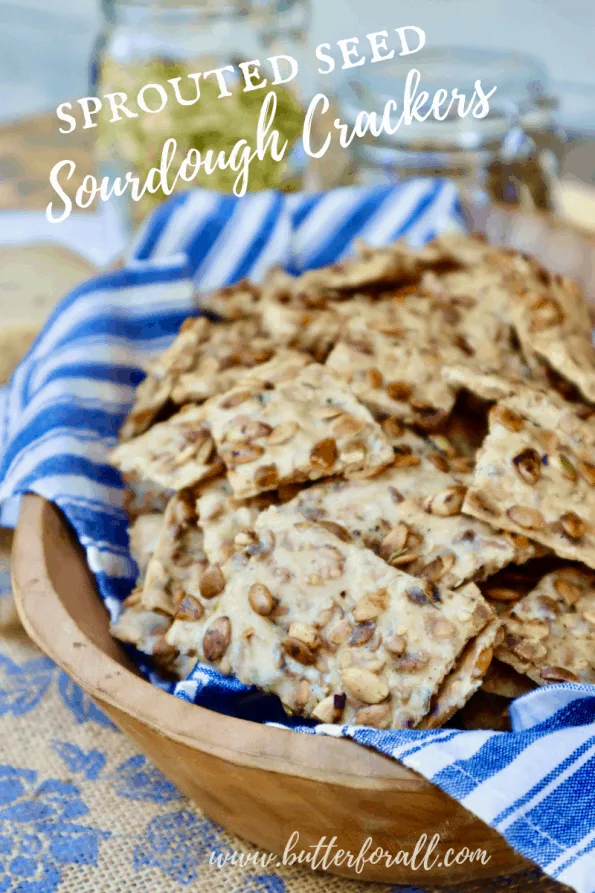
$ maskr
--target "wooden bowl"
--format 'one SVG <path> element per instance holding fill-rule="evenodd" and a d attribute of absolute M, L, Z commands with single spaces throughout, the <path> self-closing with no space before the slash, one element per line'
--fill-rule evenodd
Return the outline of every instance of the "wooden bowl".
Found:
<path fill-rule="evenodd" d="M 491 858 L 486 865 L 476 862 L 427 870 L 366 864 L 361 875 L 346 867 L 331 868 L 331 872 L 363 880 L 402 884 L 453 883 L 510 874 L 530 865 L 510 848 L 502 836 L 430 783 L 401 764 L 348 740 L 306 735 L 224 716 L 178 699 L 154 687 L 139 676 L 122 649 L 109 633 L 108 619 L 82 551 L 66 521 L 57 508 L 38 496 L 25 496 L 13 548 L 13 585 L 20 617 L 31 639 L 54 660 L 136 744 L 164 774 L 214 821 L 267 852 L 282 853 L 293 831 L 300 833 L 296 850 L 306 850 L 324 837 L 337 839 L 337 845 L 356 854 L 370 835 L 374 846 L 395 853 L 402 849 L 413 851 L 421 834 L 440 834 L 440 851 L 483 848 Z"/>
<path fill-rule="evenodd" d="M 63 516 L 54 506 L 37 496 L 25 496 L 15 538 L 12 568 L 17 605 L 24 627 L 38 646 L 68 673 L 159 768 L 213 820 L 267 852 L 281 853 L 293 832 L 299 832 L 298 850 L 306 851 L 323 837 L 336 838 L 337 846 L 357 854 L 368 836 L 385 851 L 413 850 L 421 835 L 440 834 L 440 851 L 483 848 L 491 858 L 485 866 L 479 861 L 445 867 L 439 861 L 429 870 L 366 863 L 361 875 L 346 866 L 330 868 L 333 873 L 386 883 L 455 883 L 512 874 L 530 865 L 510 848 L 502 836 L 430 783 L 399 763 L 347 740 L 305 735 L 227 717 L 175 698 L 144 681 L 109 632 L 108 619 L 82 551 Z M 576 276 L 595 299 L 595 241 L 593 237 L 553 221 L 545 215 L 520 215 L 503 207 L 492 211 L 485 220 L 473 219 L 474 226 L 486 232 L 491 242 L 511 245 L 535 254 L 554 270 Z"/>

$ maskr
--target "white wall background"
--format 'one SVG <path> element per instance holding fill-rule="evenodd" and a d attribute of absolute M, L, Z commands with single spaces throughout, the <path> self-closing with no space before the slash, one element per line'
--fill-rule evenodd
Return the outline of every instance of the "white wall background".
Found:
<path fill-rule="evenodd" d="M 314 9 L 313 39 L 316 43 L 406 24 L 417 24 L 426 30 L 429 44 L 452 43 L 476 46 L 508 47 L 531 52 L 545 60 L 556 82 L 575 82 L 593 86 L 593 106 L 595 110 L 595 62 L 593 48 L 595 37 L 595 0 L 312 0 Z M 90 48 L 99 23 L 98 0 L 0 0 L 0 119 L 10 119 L 29 112 L 54 108 L 60 101 L 85 93 Z"/>

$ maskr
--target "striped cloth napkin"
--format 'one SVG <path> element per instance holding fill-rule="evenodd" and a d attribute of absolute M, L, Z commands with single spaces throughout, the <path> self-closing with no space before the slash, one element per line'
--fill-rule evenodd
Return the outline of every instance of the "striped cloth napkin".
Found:
<path fill-rule="evenodd" d="M 246 275 L 258 279 L 271 264 L 281 264 L 292 273 L 333 262 L 348 254 L 355 236 L 377 245 L 403 235 L 418 246 L 448 227 L 461 227 L 461 212 L 453 184 L 437 181 L 410 181 L 403 184 L 287 197 L 271 191 L 238 199 L 199 190 L 175 197 L 154 212 L 141 228 L 122 269 L 101 275 L 72 291 L 55 310 L 0 401 L 2 449 L 0 468 L 0 502 L 12 512 L 19 493 L 35 492 L 56 503 L 68 518 L 84 547 L 102 598 L 115 619 L 137 573 L 129 551 L 121 478 L 105 461 L 131 403 L 146 360 L 166 347 L 193 308 L 192 291 L 220 287 Z M 512 733 L 442 729 L 434 731 L 381 731 L 351 727 L 315 726 L 287 719 L 274 698 L 256 699 L 243 684 L 199 665 L 186 680 L 172 687 L 175 695 L 229 714 L 295 727 L 298 732 L 349 737 L 403 762 L 430 780 L 504 835 L 511 845 L 553 877 L 583 893 L 595 893 L 595 689 L 574 683 L 535 690 L 512 705 Z M 153 683 L 166 685 L 149 667 L 142 665 Z"/>

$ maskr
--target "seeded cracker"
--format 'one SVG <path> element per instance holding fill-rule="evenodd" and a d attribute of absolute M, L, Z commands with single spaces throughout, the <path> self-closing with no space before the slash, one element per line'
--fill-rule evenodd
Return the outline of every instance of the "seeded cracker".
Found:
<path fill-rule="evenodd" d="M 197 524 L 194 492 L 190 490 L 174 495 L 166 510 L 155 550 L 148 564 L 144 580 L 140 589 L 140 601 L 143 607 L 152 610 L 157 610 L 170 615 L 175 615 L 178 604 L 186 594 L 195 599 L 199 597 L 201 580 L 208 563 L 203 546 L 203 534 Z"/>
<path fill-rule="evenodd" d="M 156 549 L 163 525 L 164 513 L 151 513 L 138 516 L 129 529 L 130 545 L 130 551 L 138 566 L 141 579 L 143 578 L 150 560 Z"/>
<path fill-rule="evenodd" d="M 215 324 L 203 317 L 186 319 L 174 341 L 166 351 L 148 365 L 147 376 L 137 389 L 134 404 L 120 432 L 120 440 L 128 440 L 146 431 L 170 399 L 179 404 L 202 401 L 233 386 L 245 369 L 269 359 L 277 347 L 261 330 L 257 320 L 242 320 L 237 322 Z"/>
<path fill-rule="evenodd" d="M 323 362 L 338 339 L 340 329 L 343 321 L 341 316 L 333 310 L 314 310 L 301 307 L 287 306 L 271 301 L 264 301 L 259 307 L 262 327 L 271 338 L 280 345 L 308 352 L 318 362 Z"/>
<path fill-rule="evenodd" d="M 489 434 L 478 454 L 474 477 L 463 506 L 463 512 L 510 531 L 521 533 L 550 548 L 561 557 L 579 560 L 595 568 L 595 534 L 592 521 L 595 510 L 595 429 L 589 424 L 578 419 L 569 403 L 563 405 L 561 399 L 530 392 L 524 392 L 497 404 L 491 409 Z"/>
<path fill-rule="evenodd" d="M 354 722 L 383 728 L 415 726 L 427 712 L 433 695 L 469 639 L 478 633 L 491 618 L 491 612 L 478 592 L 454 592 L 425 583 L 386 565 L 370 552 L 345 543 L 322 526 L 271 508 L 260 516 L 256 524 L 263 550 L 249 559 L 247 565 L 228 579 L 223 595 L 207 624 L 196 624 L 196 646 L 200 657 L 237 676 L 241 681 L 278 694 L 287 710 L 310 715 L 325 722 Z"/>
<path fill-rule="evenodd" d="M 505 275 L 510 288 L 516 291 L 516 300 L 511 301 L 511 313 L 522 345 L 528 355 L 532 353 L 543 359 L 560 375 L 575 385 L 587 400 L 595 403 L 595 349 L 592 342 L 592 327 L 588 303 L 579 285 L 569 278 L 546 271 L 533 261 L 509 254 Z"/>
<path fill-rule="evenodd" d="M 380 336 L 357 344 L 340 342 L 331 353 L 325 365 L 347 384 L 358 399 L 374 414 L 388 414 L 400 420 L 420 426 L 424 430 L 433 430 L 443 423 L 454 404 L 455 398 L 454 393 L 440 377 L 441 358 L 434 350 L 406 342 L 395 344 Z"/>
<path fill-rule="evenodd" d="M 307 519 L 319 521 L 346 538 L 372 550 L 390 564 L 429 581 L 456 588 L 468 580 L 483 580 L 512 562 L 520 564 L 537 553 L 527 537 L 496 530 L 484 523 L 460 513 L 466 490 L 448 474 L 435 468 L 428 459 L 422 459 L 419 465 L 394 467 L 369 480 L 328 481 L 305 490 L 279 511 L 299 510 Z"/>
<path fill-rule="evenodd" d="M 202 292 L 197 295 L 197 302 L 201 310 L 212 313 L 226 320 L 238 320 L 253 316 L 260 299 L 260 287 L 245 278 L 233 284 L 210 292 Z"/>
<path fill-rule="evenodd" d="M 284 297 L 290 297 L 308 306 L 324 304 L 329 296 L 332 300 L 340 300 L 346 298 L 354 291 L 363 289 L 368 286 L 391 285 L 399 285 L 416 281 L 423 271 L 440 263 L 443 254 L 436 246 L 431 244 L 419 249 L 413 249 L 400 242 L 378 248 L 372 248 L 359 242 L 354 256 L 324 268 L 309 270 L 292 281 L 282 281 L 280 290 Z M 276 297 L 275 290 L 271 289 L 271 296 Z"/>
<path fill-rule="evenodd" d="M 278 382 L 273 388 L 265 389 L 256 381 L 248 382 L 206 403 L 205 411 L 219 454 L 227 466 L 229 480 L 236 497 L 249 497 L 268 490 L 276 490 L 281 484 L 311 480 L 333 474 L 374 474 L 392 461 L 393 453 L 382 430 L 369 413 L 337 378 L 323 366 L 310 364 L 291 380 Z"/>
<path fill-rule="evenodd" d="M 523 598 L 504 621 L 505 639 L 496 652 L 496 656 L 540 685 L 570 681 L 594 684 L 595 680 L 595 575 L 587 570 L 574 567 L 567 567 L 546 575 L 532 592 Z"/>
<path fill-rule="evenodd" d="M 235 555 L 242 552 L 253 542 L 257 542 L 257 537 L 253 530 L 258 514 L 276 501 L 276 494 L 265 493 L 247 500 L 235 499 L 230 485 L 226 478 L 219 478 L 203 487 L 197 500 L 196 507 L 204 538 L 204 549 L 210 563 L 223 567 Z"/>
<path fill-rule="evenodd" d="M 501 621 L 493 618 L 486 626 L 464 649 L 455 667 L 443 682 L 434 700 L 430 713 L 421 721 L 420 728 L 426 729 L 437 728 L 443 725 L 459 710 L 464 706 L 471 697 L 482 685 L 483 680 L 492 661 L 494 647 L 501 637 Z"/>
<path fill-rule="evenodd" d="M 126 477 L 131 476 L 155 483 L 169 489 L 180 490 L 218 473 L 223 467 L 215 451 L 214 444 L 202 407 L 189 405 L 166 421 L 155 425 L 142 435 L 116 447 L 110 454 L 110 462 Z"/>

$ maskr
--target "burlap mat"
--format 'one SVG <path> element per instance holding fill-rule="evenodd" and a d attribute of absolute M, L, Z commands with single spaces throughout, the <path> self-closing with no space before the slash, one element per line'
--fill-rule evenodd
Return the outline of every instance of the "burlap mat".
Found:
<path fill-rule="evenodd" d="M 11 597 L 9 566 L 10 533 L 0 530 L 0 764 L 0 881 L 1 893 L 174 893 L 185 891 L 212 893 L 357 893 L 363 889 L 372 893 L 399 889 L 338 879 L 298 867 L 264 868 L 258 865 L 226 865 L 222 870 L 210 864 L 211 853 L 255 854 L 255 849 L 210 822 L 149 763 L 57 666 L 43 656 L 28 640 L 18 621 Z M 535 870 L 499 880 L 450 888 L 467 893 L 530 893 L 560 893 L 566 889 Z M 420 876 L 420 887 L 401 888 L 405 893 L 434 893 L 436 888 L 424 886 Z"/>

